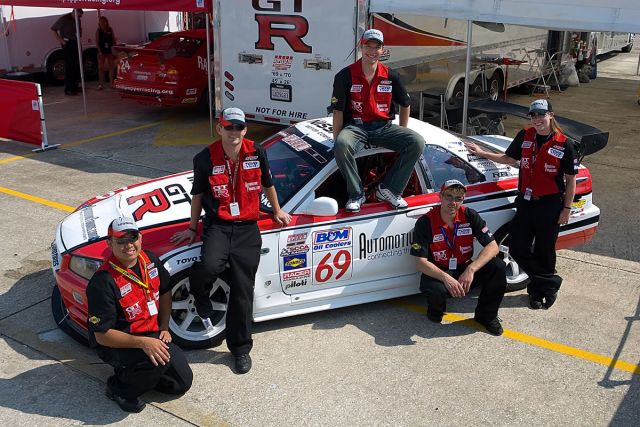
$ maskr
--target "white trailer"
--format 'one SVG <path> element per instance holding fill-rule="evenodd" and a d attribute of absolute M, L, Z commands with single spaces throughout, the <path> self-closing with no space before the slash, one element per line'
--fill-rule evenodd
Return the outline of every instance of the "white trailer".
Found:
<path fill-rule="evenodd" d="M 22 72 L 31 73 L 46 72 L 50 81 L 61 82 L 64 78 L 64 66 L 63 53 L 50 28 L 58 18 L 64 14 L 69 13 L 72 9 L 9 6 L 0 6 L 0 74 L 11 72 Z M 102 16 L 106 16 L 115 32 L 119 43 L 136 44 L 147 41 L 149 32 L 176 31 L 182 27 L 181 14 L 173 12 L 160 12 L 107 10 L 101 12 Z M 84 69 L 86 78 L 97 77 L 97 51 L 94 38 L 97 27 L 98 10 L 85 10 L 82 20 L 82 40 Z"/>
<path fill-rule="evenodd" d="M 231 0 L 215 0 L 216 107 L 218 111 L 229 106 L 241 107 L 252 119 L 286 124 L 324 115 L 330 102 L 333 78 L 338 71 L 358 58 L 358 39 L 366 27 L 380 28 L 385 33 L 385 50 L 382 61 L 399 71 L 412 94 L 427 91 L 443 93 L 446 99 L 462 95 L 465 82 L 464 76 L 467 28 L 467 21 L 424 16 L 377 14 L 368 13 L 369 0 L 325 0 L 321 2 L 308 0 L 257 0 L 242 2 Z M 475 92 L 482 90 L 496 100 L 504 90 L 539 78 L 540 74 L 547 72 L 549 31 L 537 28 L 505 25 L 476 23 L 473 30 L 473 52 L 471 77 L 468 83 Z"/>

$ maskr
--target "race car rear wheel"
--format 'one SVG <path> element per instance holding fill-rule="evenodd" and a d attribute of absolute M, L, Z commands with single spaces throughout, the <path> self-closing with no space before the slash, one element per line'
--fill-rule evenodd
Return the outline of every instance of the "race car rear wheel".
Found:
<path fill-rule="evenodd" d="M 509 252 L 509 234 L 508 230 L 509 224 L 499 229 L 495 234 L 495 238 L 500 250 L 498 257 L 504 261 L 506 269 L 507 283 L 506 292 L 512 292 L 521 290 L 526 288 L 530 280 L 527 274 L 521 269 L 516 261 L 512 257 Z"/>
<path fill-rule="evenodd" d="M 203 323 L 196 311 L 193 297 L 189 292 L 189 270 L 184 270 L 171 277 L 172 293 L 172 308 L 169 326 L 173 341 L 182 348 L 195 349 L 209 348 L 219 345 L 224 338 L 226 322 L 226 315 L 229 292 L 229 287 L 225 281 L 219 278 L 214 284 L 210 297 L 216 314 L 210 319 L 212 325 L 207 328 Z"/>
<path fill-rule="evenodd" d="M 71 323 L 72 321 L 69 317 L 69 312 L 63 301 L 59 288 L 56 284 L 53 288 L 51 299 L 52 315 L 58 327 L 64 332 L 77 341 L 84 345 L 88 345 L 88 341 L 86 333 L 80 332 L 81 327 Z"/>

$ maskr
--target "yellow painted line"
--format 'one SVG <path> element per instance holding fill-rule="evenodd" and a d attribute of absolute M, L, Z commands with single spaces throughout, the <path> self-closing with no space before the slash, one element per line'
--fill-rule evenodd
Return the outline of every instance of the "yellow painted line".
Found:
<path fill-rule="evenodd" d="M 504 337 L 549 350 L 577 358 L 635 374 L 640 376 L 640 366 L 621 360 L 612 358 L 577 348 L 558 343 L 508 329 L 504 329 Z M 453 322 L 458 322 L 475 329 L 484 330 L 484 328 L 471 319 L 454 314 L 446 313 L 442 320 Z M 422 314 L 426 314 L 426 308 L 420 305 L 414 304 L 401 300 L 393 301 L 394 304 L 408 309 L 414 312 Z"/>
<path fill-rule="evenodd" d="M 71 142 L 69 143 L 59 145 L 62 148 L 74 147 L 83 144 L 129 133 L 137 131 L 151 127 L 160 125 L 164 121 L 155 122 L 139 126 L 123 130 L 113 132 L 106 134 Z M 15 156 L 0 160 L 0 164 L 4 164 L 34 156 L 42 153 L 29 153 L 26 154 Z"/>
<path fill-rule="evenodd" d="M 71 212 L 76 211 L 73 207 L 49 200 L 35 196 L 9 189 L 10 188 L 0 187 L 0 192 L 3 193 L 30 201 L 41 204 L 64 211 Z"/>

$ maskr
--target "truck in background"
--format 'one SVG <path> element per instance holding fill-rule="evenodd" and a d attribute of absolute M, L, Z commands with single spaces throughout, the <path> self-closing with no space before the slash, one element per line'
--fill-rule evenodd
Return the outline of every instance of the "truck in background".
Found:
<path fill-rule="evenodd" d="M 241 2 L 230 0 L 216 0 L 214 26 L 216 30 L 216 107 L 218 111 L 229 106 L 240 107 L 254 120 L 287 124 L 325 115 L 330 100 L 333 78 L 337 72 L 357 59 L 359 37 L 366 28 L 379 28 L 385 35 L 384 62 L 400 73 L 415 100 L 420 92 L 440 93 L 448 100 L 462 95 L 465 83 L 470 85 L 474 93 L 482 92 L 494 99 L 499 99 L 505 90 L 537 79 L 548 72 L 550 31 L 544 29 L 498 24 L 477 23 L 473 26 L 472 69 L 470 81 L 464 82 L 467 28 L 467 21 L 421 16 L 407 16 L 369 13 L 367 0 L 325 0 L 321 2 L 306 0 L 284 0 Z M 564 41 L 563 36 L 554 39 Z"/>
<path fill-rule="evenodd" d="M 73 9 L 8 6 L 0 6 L 0 74 L 15 72 L 24 73 L 46 73 L 48 80 L 53 83 L 62 82 L 64 78 L 64 62 L 62 50 L 54 38 L 50 28 L 59 17 L 71 11 Z M 169 31 L 175 31 L 182 28 L 182 13 L 172 12 L 128 11 L 108 10 L 100 13 L 108 18 L 120 44 L 137 44 L 147 41 L 149 33 Z M 97 50 L 94 39 L 98 20 L 98 10 L 84 10 L 82 21 L 82 33 L 83 61 L 86 80 L 97 77 Z"/>

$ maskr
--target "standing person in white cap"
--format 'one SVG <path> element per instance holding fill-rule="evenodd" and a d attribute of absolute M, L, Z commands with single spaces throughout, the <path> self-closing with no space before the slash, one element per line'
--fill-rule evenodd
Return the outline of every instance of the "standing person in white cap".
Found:
<path fill-rule="evenodd" d="M 576 175 L 578 171 L 578 159 L 574 142 L 564 135 L 554 117 L 552 107 L 548 100 L 541 99 L 531 102 L 529 112 L 532 126 L 521 130 L 516 136 L 504 154 L 491 153 L 483 150 L 473 143 L 465 144 L 472 153 L 499 163 L 512 164 L 519 160 L 519 193 L 516 199 L 516 214 L 511 223 L 510 238 L 510 253 L 524 271 L 529 275 L 530 281 L 528 287 L 530 309 L 547 309 L 553 305 L 563 279 L 555 273 L 556 257 L 555 248 L 560 226 L 568 223 L 576 188 Z"/>
<path fill-rule="evenodd" d="M 462 298 L 476 285 L 482 286 L 475 312 L 475 320 L 486 328 L 489 333 L 498 336 L 504 332 L 497 314 L 506 289 L 506 276 L 504 262 L 496 258 L 499 248 L 485 222 L 475 210 L 462 205 L 466 191 L 465 187 L 459 180 L 448 180 L 442 185 L 440 193 L 440 204 L 429 211 L 416 222 L 410 254 L 416 257 L 416 265 L 421 274 L 420 290 L 427 296 L 427 319 L 439 324 L 446 310 L 446 301 L 448 297 Z M 476 258 L 472 261 L 474 238 L 484 247 Z"/>
<path fill-rule="evenodd" d="M 139 397 L 144 393 L 153 389 L 164 393 L 178 395 L 185 393 L 191 387 L 193 375 L 183 351 L 173 343 L 169 328 L 172 300 L 170 276 L 156 255 L 142 250 L 142 237 L 134 220 L 127 217 L 120 217 L 112 221 L 108 228 L 107 243 L 112 253 L 90 280 L 86 290 L 88 309 L 88 327 L 90 344 L 98 349 L 98 354 L 102 360 L 114 367 L 114 374 L 107 381 L 107 397 L 115 401 L 125 412 L 140 412 L 146 405 Z"/>
<path fill-rule="evenodd" d="M 366 199 L 354 155 L 368 144 L 383 147 L 399 153 L 393 167 L 376 189 L 376 199 L 387 201 L 396 209 L 407 208 L 407 203 L 402 196 L 416 162 L 423 150 L 425 142 L 421 136 L 407 127 L 410 111 L 410 97 L 396 72 L 380 63 L 384 40 L 381 30 L 371 29 L 364 32 L 361 41 L 361 59 L 337 73 L 334 79 L 332 99 L 334 151 L 337 164 L 345 180 L 349 199 L 345 207 L 347 211 L 357 212 Z M 399 107 L 399 126 L 391 123 L 396 113 L 396 103 Z"/>
<path fill-rule="evenodd" d="M 226 318 L 226 343 L 235 358 L 235 372 L 242 375 L 251 369 L 251 359 L 249 355 L 253 342 L 251 337 L 254 284 L 259 261 L 262 241 L 257 222 L 260 216 L 260 195 L 262 191 L 270 204 L 272 216 L 277 224 L 287 225 L 292 218 L 280 208 L 266 154 L 262 146 L 244 137 L 247 132 L 244 112 L 237 108 L 228 108 L 223 110 L 216 129 L 221 138 L 194 156 L 194 171 L 190 222 L 187 230 L 175 234 L 171 239 L 174 245 L 186 240 L 190 244 L 194 242 L 199 233 L 198 225 L 202 209 L 205 213 L 201 234 L 203 242 L 200 261 L 195 263 L 189 276 L 191 293 L 194 297 L 197 313 L 203 319 L 208 319 L 215 314 L 210 296 L 213 284 L 229 265 L 229 291 Z"/>

